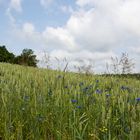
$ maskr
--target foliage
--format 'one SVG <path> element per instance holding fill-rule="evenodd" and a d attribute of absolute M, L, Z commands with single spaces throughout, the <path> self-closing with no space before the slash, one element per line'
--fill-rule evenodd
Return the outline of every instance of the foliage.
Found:
<path fill-rule="evenodd" d="M 36 58 L 36 55 L 34 55 L 32 50 L 30 49 L 23 49 L 22 53 L 21 54 L 21 55 L 16 57 L 15 62 L 17 64 L 28 66 L 38 67 L 37 66 L 37 62 L 38 62 Z"/>
<path fill-rule="evenodd" d="M 0 46 L 0 62 L 1 62 L 13 63 L 14 62 L 14 58 L 15 58 L 14 54 L 9 52 L 6 48 L 5 46 Z"/>
<path fill-rule="evenodd" d="M 76 140 L 138 140 L 140 136 L 140 80 L 127 77 L 103 76 L 94 75 L 89 76 L 78 74 L 56 71 L 32 68 L 15 65 L 5 64 L 0 64 L 0 115 L 0 139 L 5 140 Z"/>
<path fill-rule="evenodd" d="M 5 46 L 0 46 L 0 62 L 4 62 L 18 64 L 28 66 L 38 67 L 37 66 L 38 59 L 37 61 L 36 56 L 35 54 L 34 56 L 34 52 L 30 49 L 23 49 L 22 53 L 20 54 L 22 55 L 16 56 L 12 53 L 11 53 L 7 50 Z"/>

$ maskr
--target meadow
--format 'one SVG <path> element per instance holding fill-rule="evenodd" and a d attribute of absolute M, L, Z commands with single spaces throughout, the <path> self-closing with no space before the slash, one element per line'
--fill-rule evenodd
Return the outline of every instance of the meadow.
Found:
<path fill-rule="evenodd" d="M 27 67 L 3 63 L 0 63 L 0 140 L 139 140 L 140 138 L 140 80 L 129 76 L 124 77 L 97 75 L 88 75 L 57 71 Z"/>

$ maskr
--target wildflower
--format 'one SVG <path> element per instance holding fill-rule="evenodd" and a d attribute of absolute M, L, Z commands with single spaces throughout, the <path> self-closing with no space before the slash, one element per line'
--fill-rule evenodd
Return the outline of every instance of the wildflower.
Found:
<path fill-rule="evenodd" d="M 83 107 L 80 106 L 76 106 L 76 108 L 81 109 Z"/>
<path fill-rule="evenodd" d="M 96 93 L 101 94 L 102 92 L 102 91 L 98 89 L 97 88 Z"/>
<path fill-rule="evenodd" d="M 140 98 L 136 98 L 136 101 L 139 102 L 140 102 Z"/>
<path fill-rule="evenodd" d="M 96 80 L 96 83 L 100 82 L 98 81 L 100 80 Z"/>
<path fill-rule="evenodd" d="M 74 99 L 71 100 L 72 103 L 76 103 L 78 101 Z"/>

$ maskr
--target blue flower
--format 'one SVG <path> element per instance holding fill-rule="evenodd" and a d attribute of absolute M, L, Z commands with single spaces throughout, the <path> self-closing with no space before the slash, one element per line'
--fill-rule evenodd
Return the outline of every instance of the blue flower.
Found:
<path fill-rule="evenodd" d="M 102 92 L 102 91 L 98 89 L 97 88 L 96 93 L 101 94 Z"/>
<path fill-rule="evenodd" d="M 71 100 L 72 103 L 76 103 L 78 101 L 74 99 Z"/>
<path fill-rule="evenodd" d="M 140 98 L 136 98 L 136 101 L 140 102 Z"/>
<path fill-rule="evenodd" d="M 83 107 L 80 106 L 76 106 L 76 108 L 81 109 Z"/>
<path fill-rule="evenodd" d="M 98 81 L 100 80 L 96 80 L 96 83 L 100 82 Z"/>

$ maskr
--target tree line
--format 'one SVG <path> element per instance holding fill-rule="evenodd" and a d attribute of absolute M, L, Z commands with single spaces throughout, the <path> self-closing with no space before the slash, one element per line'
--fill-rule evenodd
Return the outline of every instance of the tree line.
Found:
<path fill-rule="evenodd" d="M 16 64 L 27 66 L 37 67 L 37 64 L 38 60 L 36 59 L 36 55 L 34 53 L 32 49 L 23 49 L 21 54 L 17 56 L 11 52 L 8 51 L 5 45 L 1 46 L 0 47 L 0 62 L 2 62 Z"/>

